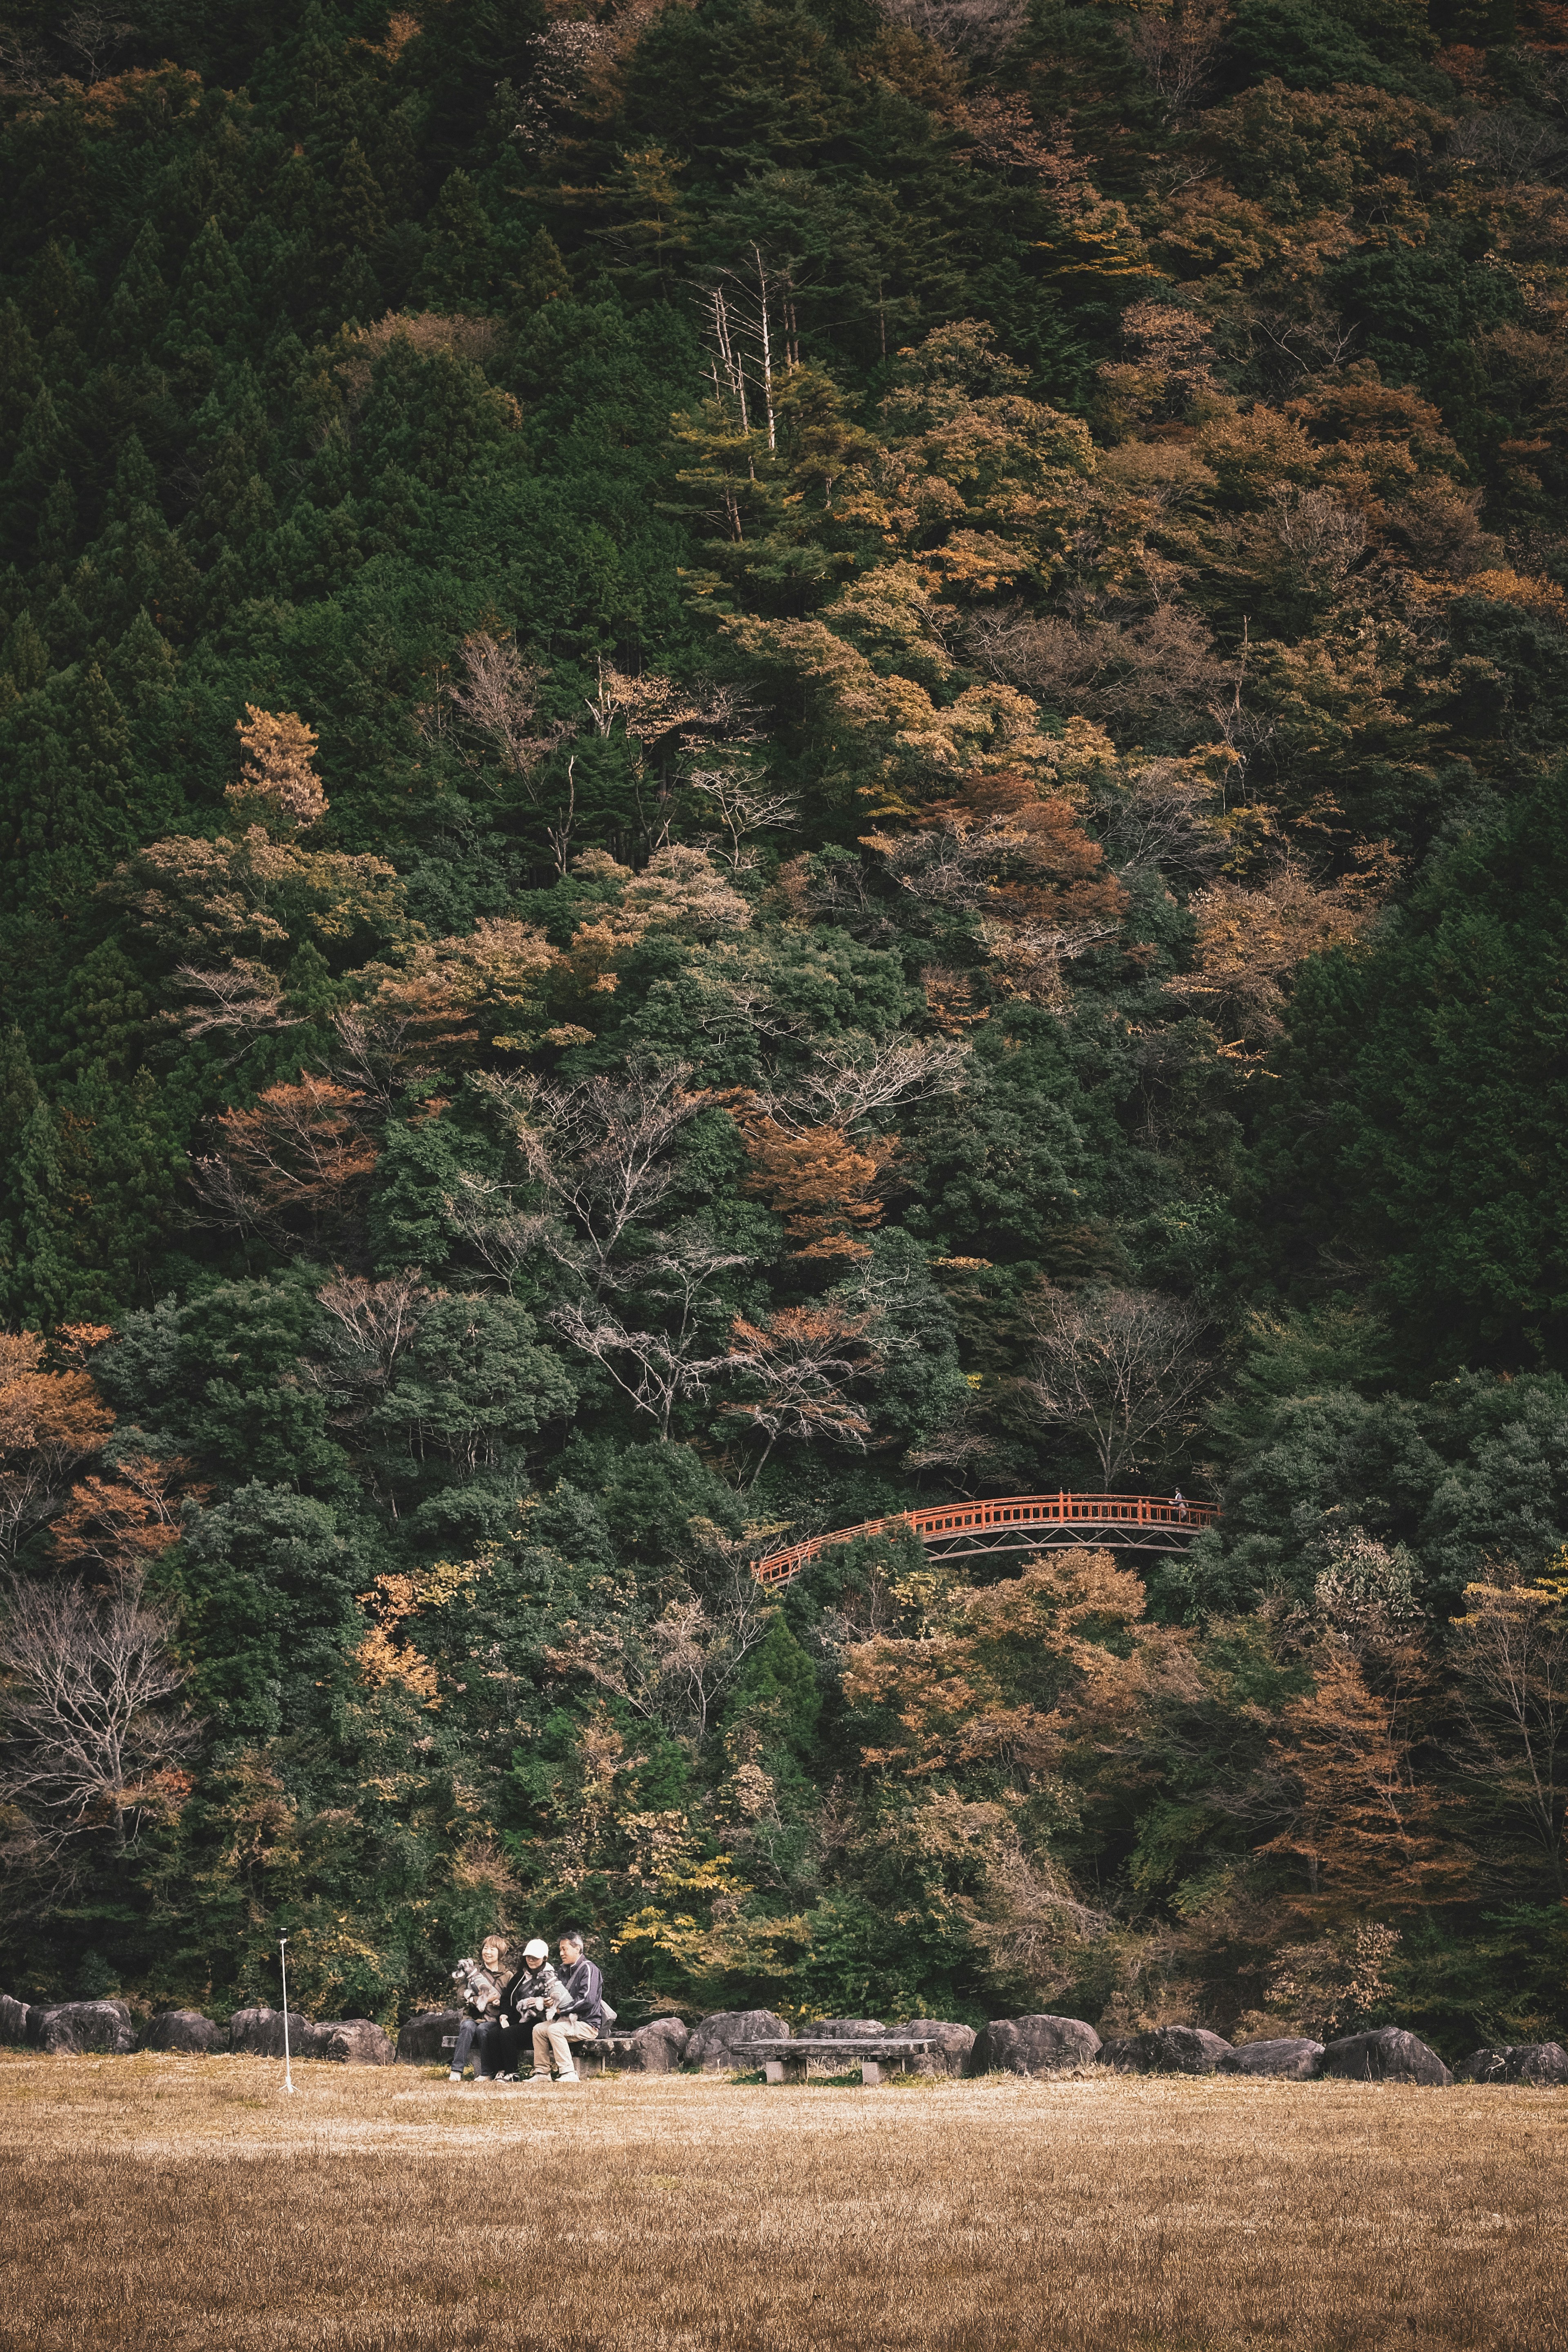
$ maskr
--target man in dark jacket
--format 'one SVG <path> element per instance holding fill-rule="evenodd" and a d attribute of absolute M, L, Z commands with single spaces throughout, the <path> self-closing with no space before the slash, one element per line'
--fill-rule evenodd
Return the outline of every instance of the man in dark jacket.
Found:
<path fill-rule="evenodd" d="M 600 1969 L 586 1958 L 582 1932 L 573 1929 L 559 1939 L 559 1994 L 533 2030 L 534 2083 L 549 2083 L 552 2063 L 562 2084 L 578 2083 L 572 2045 L 597 2040 L 606 2021 Z"/>

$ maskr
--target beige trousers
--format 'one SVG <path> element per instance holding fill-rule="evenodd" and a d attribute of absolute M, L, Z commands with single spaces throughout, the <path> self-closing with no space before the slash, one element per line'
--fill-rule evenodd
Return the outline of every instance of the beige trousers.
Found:
<path fill-rule="evenodd" d="M 532 2036 L 535 2071 L 549 2074 L 553 2063 L 556 2071 L 565 2077 L 573 2076 L 576 2071 L 570 2044 L 597 2041 L 595 2030 L 576 2020 L 542 2021 L 535 2025 Z"/>

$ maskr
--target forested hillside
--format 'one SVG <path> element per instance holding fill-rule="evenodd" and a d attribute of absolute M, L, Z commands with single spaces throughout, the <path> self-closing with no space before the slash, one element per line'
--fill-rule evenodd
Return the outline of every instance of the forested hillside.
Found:
<path fill-rule="evenodd" d="M 305 2008 L 396 2021 L 490 1925 L 592 1927 L 618 2007 L 1086 2017 L 1537 2041 L 1568 2025 L 1568 10 L 1557 0 L 416 0 L 418 16 L 347 0 L 126 0 L 130 14 L 19 0 L 0 56 L 0 1462 L 1 1981 L 22 1992 L 265 2001 L 285 1929 Z M 838 1546 L 780 1597 L 748 1573 L 768 1548 L 944 1496 L 1180 1486 L 1224 1513 L 1183 1558 L 932 1563 L 911 1537 Z"/>

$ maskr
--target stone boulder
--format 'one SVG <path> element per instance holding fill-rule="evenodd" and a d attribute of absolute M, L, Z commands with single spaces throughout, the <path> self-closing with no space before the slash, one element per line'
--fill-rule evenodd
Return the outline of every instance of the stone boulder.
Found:
<path fill-rule="evenodd" d="M 974 2029 L 957 2022 L 917 2018 L 888 2029 L 892 2039 L 928 2039 L 940 2045 L 929 2062 L 918 2062 L 922 2071 L 961 2076 L 967 2069 L 977 2040 Z"/>
<path fill-rule="evenodd" d="M 1458 2078 L 1478 2084 L 1553 2085 L 1568 2084 L 1568 2054 L 1559 2043 L 1523 2045 L 1493 2045 L 1476 2051 L 1457 2068 Z"/>
<path fill-rule="evenodd" d="M 176 2010 L 161 2013 L 152 2020 L 144 2037 L 143 2048 L 155 2051 L 204 2054 L 229 2048 L 229 2032 L 202 2013 L 188 2010 Z"/>
<path fill-rule="evenodd" d="M 230 2048 L 235 2053 L 282 2059 L 285 2055 L 284 2013 L 266 2008 L 237 2011 L 230 2022 Z M 306 2038 L 309 2031 L 309 2022 L 303 2015 L 288 2012 L 288 2055 L 304 2057 Z"/>
<path fill-rule="evenodd" d="M 790 2029 L 781 2018 L 762 2009 L 734 2012 L 719 2012 L 700 2021 L 685 2045 L 682 2063 L 710 2072 L 748 2067 L 750 2063 L 744 2054 L 746 2043 L 760 2040 L 790 2038 Z"/>
<path fill-rule="evenodd" d="M 601 2033 L 597 2042 L 581 2047 L 579 2065 L 588 2074 L 611 2068 L 630 2073 L 667 2074 L 680 2067 L 689 2037 L 685 2025 L 677 2018 L 660 2018 L 631 2032 Z"/>
<path fill-rule="evenodd" d="M 303 2055 L 333 2063 L 359 2065 L 380 2065 L 394 2063 L 394 2045 L 382 2027 L 367 2019 L 353 2019 L 316 2022 L 307 2026 Z"/>
<path fill-rule="evenodd" d="M 678 2068 L 685 2060 L 692 2036 L 682 2020 L 675 2017 L 663 2017 L 653 2020 L 625 2038 L 628 2047 L 625 2058 L 621 2061 L 632 2070 L 648 2074 L 666 2074 Z"/>
<path fill-rule="evenodd" d="M 419 2012 L 402 2024 L 398 2034 L 395 2053 L 396 2063 L 444 2063 L 450 2069 L 455 2050 L 442 2046 L 448 2037 L 455 2037 L 462 2022 L 464 2012 L 455 2009 Z"/>
<path fill-rule="evenodd" d="M 0 1993 L 0 2043 L 24 2047 L 33 2039 L 28 2026 L 32 2012 L 28 2004 L 9 1995 Z"/>
<path fill-rule="evenodd" d="M 136 2047 L 136 2035 L 129 2006 L 120 2000 L 69 2002 L 31 2009 L 28 2021 L 29 2037 L 34 2045 L 51 2054 L 102 2053 L 129 2055 Z"/>
<path fill-rule="evenodd" d="M 800 2038 L 842 2040 L 883 2035 L 887 2030 L 879 2020 L 864 2019 L 827 2018 L 802 2021 L 798 2029 Z"/>
<path fill-rule="evenodd" d="M 1200 2075 L 1216 2072 L 1221 2060 L 1230 2054 L 1232 2044 L 1207 2030 L 1181 2026 L 1166 2026 L 1104 2042 L 1098 2052 L 1098 2061 L 1122 2072 Z"/>
<path fill-rule="evenodd" d="M 986 2025 L 973 2043 L 967 2071 L 977 2074 L 999 2070 L 1027 2075 L 1051 2073 L 1090 2062 L 1101 2053 L 1101 2040 L 1094 2028 L 1081 2021 L 1041 2013 L 1009 2020 L 994 2020 Z"/>
<path fill-rule="evenodd" d="M 1405 2029 L 1388 2027 L 1340 2039 L 1325 2047 L 1318 2065 L 1321 2076 L 1333 2079 L 1402 2083 L 1435 2087 L 1448 2086 L 1454 2079 L 1447 2066 L 1424 2042 Z"/>
<path fill-rule="evenodd" d="M 1314 2079 L 1324 2045 L 1306 2037 L 1263 2040 L 1232 2048 L 1217 2062 L 1217 2073 L 1306 2080 Z"/>

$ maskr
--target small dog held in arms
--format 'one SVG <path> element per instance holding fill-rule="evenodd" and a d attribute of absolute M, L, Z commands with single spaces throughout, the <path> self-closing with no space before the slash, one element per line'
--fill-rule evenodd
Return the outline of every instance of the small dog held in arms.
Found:
<path fill-rule="evenodd" d="M 458 1961 L 452 1972 L 452 1981 L 463 1989 L 464 2006 L 471 2016 L 482 2020 L 494 2016 L 499 2010 L 500 1987 L 496 1979 L 470 1957 Z"/>

